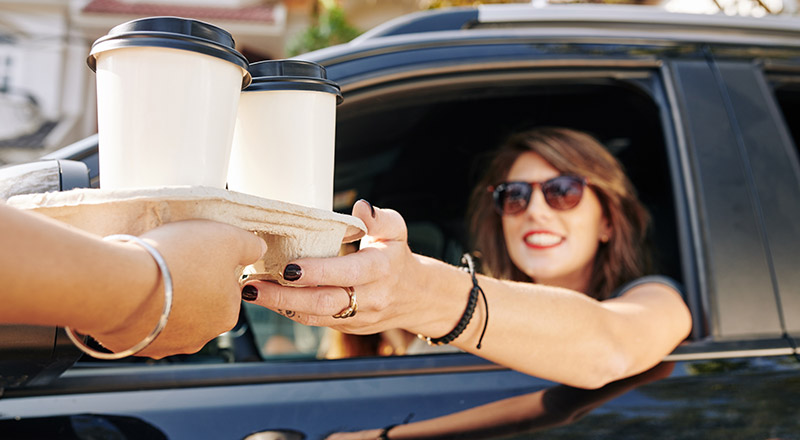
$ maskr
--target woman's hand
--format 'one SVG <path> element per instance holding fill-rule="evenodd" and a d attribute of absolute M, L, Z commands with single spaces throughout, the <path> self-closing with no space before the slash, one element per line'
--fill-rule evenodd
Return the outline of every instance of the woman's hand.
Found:
<path fill-rule="evenodd" d="M 232 328 L 237 322 L 241 301 L 241 293 L 236 274 L 236 267 L 253 263 L 266 252 L 266 244 L 254 234 L 232 226 L 204 220 L 192 220 L 167 224 L 147 232 L 140 237 L 156 248 L 165 259 L 173 280 L 174 293 L 172 309 L 166 327 L 150 346 L 138 354 L 155 358 L 184 353 L 193 353 L 201 349 L 208 341 Z M 112 351 L 124 350 L 139 342 L 154 328 L 163 308 L 163 282 L 152 256 L 140 246 L 134 243 L 113 242 L 112 245 L 126 247 L 153 275 L 152 290 L 143 295 L 138 307 L 125 316 L 111 315 L 114 325 L 94 332 L 90 329 L 83 329 Z"/>
<path fill-rule="evenodd" d="M 407 243 L 407 230 L 404 220 L 397 211 L 375 208 L 363 199 L 354 205 L 353 214 L 364 222 L 369 232 L 361 241 L 361 248 L 358 252 L 341 257 L 300 259 L 287 265 L 284 276 L 294 287 L 287 287 L 268 282 L 255 281 L 247 284 L 259 290 L 255 302 L 303 324 L 317 326 L 327 326 L 346 333 L 371 334 L 393 328 L 418 328 L 421 332 L 431 320 L 439 320 L 439 316 L 427 318 L 425 303 L 429 296 L 425 293 L 432 291 L 426 265 L 435 263 L 411 253 Z M 353 287 L 358 303 L 357 315 L 339 320 L 331 316 L 347 308 L 350 299 L 344 287 Z M 450 328 L 442 330 L 441 334 L 447 333 Z"/>

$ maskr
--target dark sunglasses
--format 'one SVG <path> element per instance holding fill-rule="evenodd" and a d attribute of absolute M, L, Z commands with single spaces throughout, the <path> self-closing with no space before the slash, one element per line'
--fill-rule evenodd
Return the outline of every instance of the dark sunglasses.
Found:
<path fill-rule="evenodd" d="M 512 181 L 501 183 L 488 189 L 492 194 L 496 211 L 501 215 L 514 215 L 525 211 L 529 204 L 535 186 L 540 186 L 546 202 L 550 207 L 556 210 L 568 210 L 577 206 L 581 199 L 585 187 L 588 183 L 587 179 L 577 176 L 563 175 L 541 182 Z"/>

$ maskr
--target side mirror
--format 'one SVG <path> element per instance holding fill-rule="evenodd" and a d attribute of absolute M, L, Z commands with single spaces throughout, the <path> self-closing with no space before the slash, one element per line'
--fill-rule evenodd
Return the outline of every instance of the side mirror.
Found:
<path fill-rule="evenodd" d="M 38 386 L 50 383 L 77 361 L 81 353 L 69 340 L 61 328 L 53 327 L 18 325 L 0 325 L 0 396 L 3 389 L 12 389 L 27 386 Z M 18 165 L 8 166 L 0 169 L 0 199 L 6 199 L 14 195 L 58 191 L 90 186 L 89 169 L 83 162 L 66 160 L 44 160 Z"/>

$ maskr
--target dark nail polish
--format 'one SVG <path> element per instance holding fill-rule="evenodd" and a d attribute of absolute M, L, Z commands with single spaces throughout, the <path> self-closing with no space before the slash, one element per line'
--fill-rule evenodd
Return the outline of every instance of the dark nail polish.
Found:
<path fill-rule="evenodd" d="M 365 199 L 360 199 L 360 201 L 362 201 L 368 204 L 369 207 L 371 212 L 371 216 L 374 218 L 376 218 L 376 213 L 374 207 L 370 202 Z"/>
<path fill-rule="evenodd" d="M 258 296 L 258 292 L 257 288 L 251 285 L 247 285 L 243 287 L 241 295 L 242 295 L 242 299 L 248 301 L 252 301 L 256 300 Z"/>
<path fill-rule="evenodd" d="M 301 267 L 296 264 L 288 264 L 285 268 L 283 275 L 283 278 L 288 281 L 297 281 L 302 275 L 302 271 Z"/>

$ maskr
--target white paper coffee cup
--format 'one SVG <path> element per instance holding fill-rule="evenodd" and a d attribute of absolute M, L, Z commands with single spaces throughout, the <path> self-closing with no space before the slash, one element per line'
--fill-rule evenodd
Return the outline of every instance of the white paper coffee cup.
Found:
<path fill-rule="evenodd" d="M 100 187 L 111 189 L 191 185 L 224 188 L 238 103 L 242 87 L 248 85 L 250 80 L 246 59 L 234 49 L 234 42 L 229 33 L 215 26 L 195 20 L 173 17 L 152 17 L 126 23 L 116 27 L 94 44 L 88 62 L 97 75 Z"/>
<path fill-rule="evenodd" d="M 312 62 L 296 60 L 276 60 L 255 63 L 249 66 L 254 82 L 241 93 L 228 175 L 228 188 L 234 191 L 325 210 L 332 210 L 336 105 L 342 100 L 338 85 L 328 79 L 324 67 Z"/>

